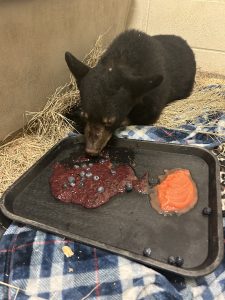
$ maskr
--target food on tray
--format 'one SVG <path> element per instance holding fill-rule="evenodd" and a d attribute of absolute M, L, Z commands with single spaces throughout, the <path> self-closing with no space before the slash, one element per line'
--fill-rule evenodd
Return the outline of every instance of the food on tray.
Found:
<path fill-rule="evenodd" d="M 172 170 L 166 170 L 164 175 L 159 177 L 161 183 L 158 184 L 150 190 L 151 205 L 155 209 L 160 213 L 165 214 L 169 213 L 173 213 L 182 214 L 187 212 L 195 206 L 198 197 L 197 192 L 197 188 L 195 183 L 192 178 L 189 170 L 185 169 L 174 169 Z"/>
<path fill-rule="evenodd" d="M 180 256 L 175 257 L 173 256 L 169 256 L 167 261 L 169 261 L 167 262 L 171 265 L 176 265 L 178 267 L 182 267 L 182 266 L 184 263 L 184 259 Z"/>
<path fill-rule="evenodd" d="M 109 158 L 106 158 L 97 160 L 93 160 L 86 158 L 80 158 L 75 161 L 72 167 L 65 164 L 56 162 L 53 168 L 53 172 L 50 181 L 51 190 L 54 197 L 64 202 L 79 204 L 87 208 L 94 208 L 100 206 L 109 201 L 110 198 L 120 193 L 129 192 L 133 190 L 138 192 L 148 194 L 148 178 L 147 174 L 141 179 L 137 178 L 132 168 L 127 164 L 117 164 L 113 165 Z"/>

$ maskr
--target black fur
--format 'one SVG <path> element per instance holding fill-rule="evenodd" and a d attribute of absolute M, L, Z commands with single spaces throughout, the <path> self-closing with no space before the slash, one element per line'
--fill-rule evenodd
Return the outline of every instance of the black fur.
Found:
<path fill-rule="evenodd" d="M 194 55 L 187 43 L 182 38 L 171 35 L 160 35 L 151 37 L 141 31 L 131 30 L 121 34 L 114 40 L 100 60 L 96 67 L 90 69 L 76 60 L 74 64 L 74 58 L 67 52 L 66 57 L 71 72 L 75 75 L 81 95 L 81 105 L 84 111 L 88 113 L 89 118 L 97 122 L 101 122 L 104 117 L 116 116 L 116 122 L 113 127 L 118 127 L 127 116 L 132 124 L 152 124 L 157 120 L 163 108 L 171 101 L 185 98 L 189 96 L 193 87 L 196 70 L 196 65 Z M 70 57 L 73 63 L 73 65 L 68 62 Z M 153 81 L 152 85 L 149 80 Z"/>
<path fill-rule="evenodd" d="M 117 128 L 122 125 L 124 121 L 128 119 L 129 124 L 145 125 L 152 124 L 157 121 L 164 107 L 170 102 L 174 100 L 183 99 L 189 96 L 192 90 L 194 82 L 196 70 L 196 65 L 193 52 L 186 42 L 181 37 L 170 35 L 162 35 L 150 36 L 142 32 L 135 30 L 130 30 L 122 33 L 113 41 L 94 68 L 90 68 L 79 61 L 70 53 L 66 52 L 65 57 L 69 68 L 75 77 L 80 91 L 81 101 L 81 109 L 85 112 L 87 125 L 86 136 L 86 140 L 95 140 L 98 135 L 96 132 L 91 132 L 95 125 L 103 126 L 108 132 L 112 132 Z M 105 119 L 113 119 L 113 122 L 109 124 L 104 123 Z"/>

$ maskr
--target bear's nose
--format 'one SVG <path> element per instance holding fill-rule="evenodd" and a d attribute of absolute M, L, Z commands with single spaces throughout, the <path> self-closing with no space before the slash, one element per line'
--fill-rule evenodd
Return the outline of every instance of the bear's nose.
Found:
<path fill-rule="evenodd" d="M 100 153 L 95 149 L 91 148 L 86 148 L 85 150 L 87 154 L 91 155 L 92 156 L 96 156 Z"/>

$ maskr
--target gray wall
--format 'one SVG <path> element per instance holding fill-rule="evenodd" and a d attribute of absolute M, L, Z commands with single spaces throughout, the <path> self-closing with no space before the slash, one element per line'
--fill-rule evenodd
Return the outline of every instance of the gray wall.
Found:
<path fill-rule="evenodd" d="M 180 35 L 188 41 L 195 53 L 198 67 L 203 71 L 206 71 L 225 75 L 225 0 L 133 0 L 130 11 L 128 23 L 128 28 L 138 28 L 152 35 L 159 34 L 173 34 Z"/>

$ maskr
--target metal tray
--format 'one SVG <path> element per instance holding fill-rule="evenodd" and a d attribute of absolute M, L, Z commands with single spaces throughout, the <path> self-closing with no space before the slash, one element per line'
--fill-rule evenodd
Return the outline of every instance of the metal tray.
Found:
<path fill-rule="evenodd" d="M 78 205 L 62 203 L 51 196 L 49 184 L 49 177 L 51 173 L 53 163 L 69 157 L 72 152 L 78 156 L 84 152 L 84 145 L 83 136 L 77 137 L 68 137 L 55 146 L 10 187 L 4 194 L 1 205 L 2 212 L 11 219 L 31 225 L 41 229 L 59 234 L 80 242 L 107 250 L 129 258 L 148 266 L 186 276 L 196 277 L 210 273 L 218 266 L 223 257 L 223 238 L 219 175 L 219 167 L 216 159 L 209 151 L 196 147 L 165 144 L 133 140 L 113 139 L 109 145 L 109 149 L 125 148 L 134 153 L 135 171 L 139 177 L 147 170 L 153 177 L 162 174 L 164 169 L 183 168 L 189 169 L 197 185 L 199 196 L 198 204 L 189 212 L 180 216 L 164 216 L 159 214 L 151 207 L 148 196 L 132 192 L 116 196 L 104 205 L 96 209 L 87 209 Z M 184 264 L 182 268 L 167 264 L 167 258 L 171 255 L 184 257 Z M 212 207 L 212 214 L 208 216 L 202 216 L 202 209 L 207 206 Z M 148 246 L 152 250 L 150 258 L 143 256 L 143 250 Z"/>

